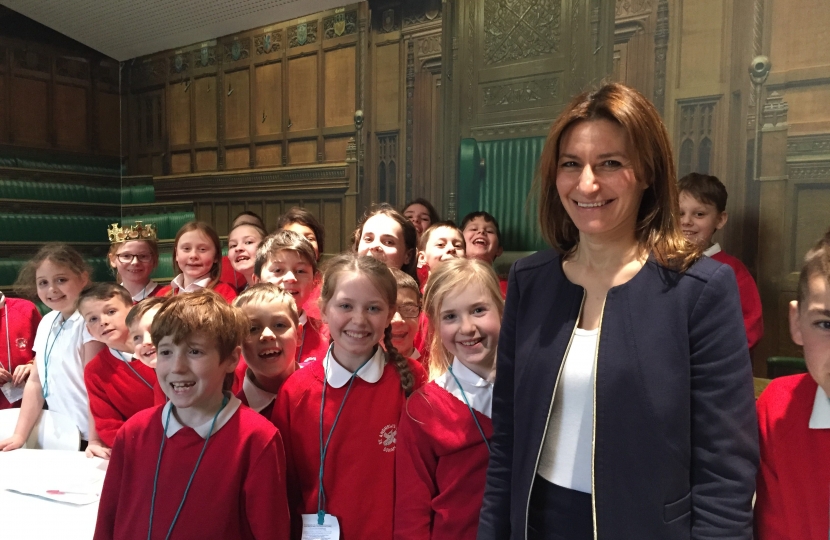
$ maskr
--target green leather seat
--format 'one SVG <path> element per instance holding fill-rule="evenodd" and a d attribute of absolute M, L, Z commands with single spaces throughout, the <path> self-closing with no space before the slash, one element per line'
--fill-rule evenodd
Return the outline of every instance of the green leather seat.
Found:
<path fill-rule="evenodd" d="M 767 375 L 771 380 L 777 377 L 808 372 L 804 358 L 794 357 L 774 356 L 767 359 Z"/>

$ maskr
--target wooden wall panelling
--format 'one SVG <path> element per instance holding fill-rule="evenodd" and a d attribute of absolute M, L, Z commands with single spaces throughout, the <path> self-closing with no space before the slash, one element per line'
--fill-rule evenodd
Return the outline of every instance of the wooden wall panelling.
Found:
<path fill-rule="evenodd" d="M 318 54 L 313 54 L 288 59 L 288 133 L 304 130 L 318 128 L 318 111 L 316 98 L 318 94 Z M 312 106 L 311 95 L 315 98 Z"/>
<path fill-rule="evenodd" d="M 225 153 L 225 170 L 240 169 L 245 169 L 250 168 L 250 148 L 247 146 L 238 146 L 240 147 L 226 148 Z"/>
<path fill-rule="evenodd" d="M 251 129 L 250 106 L 250 72 L 247 68 L 232 72 L 225 72 L 225 83 L 223 89 L 225 96 L 224 120 L 225 132 L 225 144 L 235 144 L 249 140 Z"/>
<path fill-rule="evenodd" d="M 120 132 L 121 113 L 120 108 L 120 96 L 116 93 L 105 91 L 99 91 L 97 94 L 97 101 L 98 135 L 97 148 L 104 153 L 115 155 L 122 154 Z M 128 150 L 125 148 L 123 154 Z"/>
<path fill-rule="evenodd" d="M 282 133 L 282 62 L 274 62 L 255 67 L 256 88 L 254 115 L 255 132 L 257 136 L 277 135 Z"/>
<path fill-rule="evenodd" d="M 88 149 L 88 125 L 87 121 L 88 111 L 88 88 L 82 86 L 54 83 L 54 122 L 56 146 L 60 148 L 83 151 Z"/>
<path fill-rule="evenodd" d="M 274 143 L 270 144 L 258 144 L 255 150 L 256 154 L 256 167 L 270 167 L 279 166 L 283 164 L 282 158 L 283 154 L 283 147 L 281 143 Z"/>
<path fill-rule="evenodd" d="M 217 170 L 218 160 L 217 150 L 196 150 L 196 172 L 214 171 Z"/>
<path fill-rule="evenodd" d="M 3 104 L 0 108 L 0 142 L 5 143 L 9 143 L 9 128 L 11 124 L 11 103 L 9 93 L 9 80 L 10 76 L 9 59 L 9 49 L 0 42 L 0 104 Z"/>
<path fill-rule="evenodd" d="M 189 151 L 184 152 L 172 153 L 171 158 L 171 173 L 174 174 L 192 173 L 191 164 L 191 152 Z"/>
<path fill-rule="evenodd" d="M 49 110 L 53 109 L 49 105 L 49 84 L 47 78 L 28 78 L 14 73 L 11 83 L 11 101 L 14 105 L 12 109 L 12 143 L 27 146 L 50 146 Z"/>
<path fill-rule="evenodd" d="M 179 82 L 167 84 L 168 122 L 169 144 L 174 147 L 191 145 L 191 97 L 194 93 L 191 87 L 192 83 L 190 79 Z"/>
<path fill-rule="evenodd" d="M 194 115 L 195 125 L 195 143 L 215 143 L 217 139 L 217 84 L 216 75 L 197 78 L 193 84 L 194 88 L 195 113 Z"/>
<path fill-rule="evenodd" d="M 353 46 L 324 51 L 324 83 L 325 87 L 324 98 L 325 107 L 324 118 L 324 126 L 327 127 L 352 125 L 355 108 L 356 50 Z"/>
<path fill-rule="evenodd" d="M 290 165 L 305 164 L 313 163 L 317 161 L 317 152 L 318 142 L 316 138 L 315 139 L 295 141 L 289 141 L 288 146 L 288 161 Z"/>
<path fill-rule="evenodd" d="M 342 162 L 346 160 L 346 154 L 348 141 L 352 136 L 346 136 L 344 137 L 326 137 L 324 144 L 324 161 L 329 162 Z"/>

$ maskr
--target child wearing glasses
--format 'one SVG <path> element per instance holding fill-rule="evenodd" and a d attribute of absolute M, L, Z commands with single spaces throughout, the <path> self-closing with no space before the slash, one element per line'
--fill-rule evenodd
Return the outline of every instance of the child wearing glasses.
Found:
<path fill-rule="evenodd" d="M 403 356 L 420 362 L 426 370 L 428 366 L 426 355 L 422 355 L 414 345 L 414 341 L 419 329 L 419 320 L 421 301 L 421 293 L 415 280 L 409 275 L 399 269 L 389 268 L 397 282 L 397 302 L 396 311 L 391 322 L 392 342 L 395 347 Z"/>
<path fill-rule="evenodd" d="M 152 224 L 144 224 L 140 221 L 136 221 L 135 225 L 121 227 L 115 222 L 108 230 L 108 236 L 111 244 L 108 256 L 109 263 L 116 273 L 116 279 L 122 286 L 128 290 L 134 304 L 148 297 L 160 296 L 162 287 L 149 278 L 158 264 L 159 258 L 156 227 Z"/>

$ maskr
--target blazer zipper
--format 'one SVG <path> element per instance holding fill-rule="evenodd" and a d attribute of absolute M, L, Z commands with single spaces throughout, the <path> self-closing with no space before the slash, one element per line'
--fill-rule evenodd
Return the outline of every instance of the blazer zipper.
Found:
<path fill-rule="evenodd" d="M 591 494 L 592 510 L 593 532 L 594 540 L 598 539 L 595 478 L 595 460 L 596 426 L 596 408 L 597 396 L 596 398 L 598 357 L 605 304 L 608 296 L 604 301 L 597 330 L 597 338 L 595 350 L 593 371 L 594 370 L 593 384 L 592 413 L 592 439 L 591 478 L 591 483 L 592 489 Z"/>
<path fill-rule="evenodd" d="M 575 331 L 579 323 L 584 305 L 586 293 L 587 292 L 583 291 L 583 296 L 578 314 L 572 330 L 566 350 L 559 368 L 549 406 L 546 425 L 543 432 L 542 441 L 538 449 L 534 469 L 534 473 L 531 481 L 530 490 L 527 499 L 526 506 L 525 529 L 524 538 L 527 540 L 529 509 L 529 505 L 539 461 L 544 443 L 549 424 L 550 417 L 557 389 L 565 362 L 572 344 Z M 595 535 L 596 540 L 596 527 L 594 527 Z"/>

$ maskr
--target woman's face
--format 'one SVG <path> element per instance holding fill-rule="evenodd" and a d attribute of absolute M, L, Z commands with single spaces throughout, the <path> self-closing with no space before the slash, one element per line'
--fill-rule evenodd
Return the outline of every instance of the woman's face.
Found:
<path fill-rule="evenodd" d="M 368 255 L 383 262 L 390 268 L 401 268 L 410 261 L 412 255 L 406 247 L 403 230 L 400 224 L 392 218 L 384 214 L 376 214 L 368 219 L 364 224 L 358 247 L 358 255 Z"/>
<path fill-rule="evenodd" d="M 564 208 L 580 232 L 581 238 L 586 236 L 595 240 L 629 238 L 634 234 L 638 212 L 643 193 L 647 186 L 636 178 L 625 131 L 620 125 L 605 119 L 580 121 L 570 127 L 561 136 L 556 173 L 556 187 Z"/>

